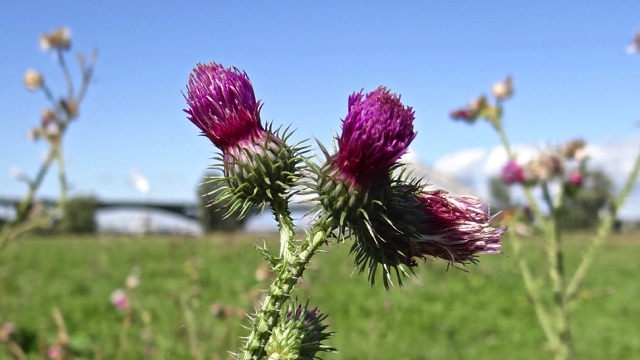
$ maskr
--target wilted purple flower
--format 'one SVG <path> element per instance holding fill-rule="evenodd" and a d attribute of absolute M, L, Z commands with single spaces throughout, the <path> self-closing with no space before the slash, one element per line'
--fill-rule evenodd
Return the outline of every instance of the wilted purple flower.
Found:
<path fill-rule="evenodd" d="M 125 292 L 121 289 L 117 289 L 112 293 L 110 297 L 110 301 L 115 305 L 118 310 L 125 310 L 129 308 L 130 304 L 129 300 Z"/>
<path fill-rule="evenodd" d="M 264 136 L 266 132 L 261 124 L 260 115 L 261 104 L 256 99 L 252 85 L 246 73 L 234 67 L 225 69 L 221 64 L 213 62 L 207 65 L 200 64 L 190 73 L 186 99 L 190 109 L 183 110 L 189 115 L 188 119 L 202 130 L 204 134 L 219 148 L 224 152 L 231 148 L 244 143 L 251 142 L 251 138 L 260 135 Z"/>
<path fill-rule="evenodd" d="M 450 117 L 454 120 L 462 120 L 466 122 L 471 123 L 475 122 L 476 119 L 472 110 L 468 108 L 457 108 L 459 109 L 455 109 L 450 112 Z"/>
<path fill-rule="evenodd" d="M 489 224 L 491 218 L 486 207 L 475 198 L 466 196 L 453 196 L 442 190 L 422 192 L 419 197 L 424 207 L 425 219 L 420 228 L 420 237 L 418 241 L 418 247 L 422 255 L 428 255 L 463 264 L 475 261 L 476 254 L 491 254 L 500 253 L 500 239 L 507 227 L 495 228 Z"/>
<path fill-rule="evenodd" d="M 332 160 L 340 172 L 340 176 L 347 181 L 352 180 L 360 184 L 388 175 L 389 170 L 406 151 L 416 135 L 413 128 L 414 113 L 411 107 L 405 107 L 400 101 L 400 96 L 391 93 L 385 87 L 381 86 L 365 96 L 362 92 L 352 94 L 348 101 L 349 111 L 342 124 L 342 135 L 337 139 L 339 150 Z"/>
<path fill-rule="evenodd" d="M 547 181 L 556 176 L 561 176 L 564 172 L 564 165 L 560 155 L 554 152 L 545 152 L 540 154 L 529 162 L 526 170 L 529 175 L 530 173 L 532 179 L 543 182 Z"/>
<path fill-rule="evenodd" d="M 505 184 L 510 185 L 514 183 L 525 183 L 525 177 L 524 172 L 522 168 L 516 161 L 512 160 L 508 160 L 508 161 L 503 168 L 501 174 L 502 179 Z"/>

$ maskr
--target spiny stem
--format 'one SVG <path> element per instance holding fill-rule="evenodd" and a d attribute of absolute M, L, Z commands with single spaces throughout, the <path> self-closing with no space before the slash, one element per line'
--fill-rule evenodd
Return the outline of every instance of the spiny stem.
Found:
<path fill-rule="evenodd" d="M 271 205 L 280 230 L 280 257 L 287 260 L 291 255 L 291 251 L 294 247 L 293 241 L 294 239 L 294 227 L 290 212 L 286 200 L 279 198 L 271 202 Z"/>
<path fill-rule="evenodd" d="M 294 252 L 289 260 L 283 258 L 276 268 L 278 276 L 268 290 L 262 307 L 259 311 L 252 323 L 252 331 L 247 340 L 245 345 L 238 355 L 236 359 L 247 360 L 256 360 L 263 359 L 266 355 L 264 351 L 272 331 L 277 323 L 280 312 L 284 303 L 289 296 L 298 280 L 302 275 L 311 258 L 318 250 L 325 240 L 325 231 L 316 226 L 305 240 L 302 247 L 294 248 Z"/>

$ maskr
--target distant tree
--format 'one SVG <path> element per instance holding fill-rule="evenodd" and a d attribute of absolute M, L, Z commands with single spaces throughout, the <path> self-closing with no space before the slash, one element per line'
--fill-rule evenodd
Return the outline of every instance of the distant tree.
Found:
<path fill-rule="evenodd" d="M 500 177 L 493 177 L 489 179 L 490 203 L 492 213 L 496 213 L 501 211 L 508 207 L 513 206 L 512 201 L 511 194 L 509 186 L 504 183 Z"/>
<path fill-rule="evenodd" d="M 238 220 L 236 214 L 226 217 L 228 208 L 225 203 L 214 204 L 217 193 L 212 193 L 223 185 L 218 181 L 213 181 L 209 178 L 217 175 L 212 173 L 204 175 L 202 183 L 198 185 L 197 191 L 199 200 L 200 214 L 200 222 L 205 232 L 213 232 L 217 231 L 230 232 L 241 230 L 245 222 L 246 218 Z"/>
<path fill-rule="evenodd" d="M 98 206 L 98 200 L 93 196 L 77 196 L 67 201 L 63 209 L 63 214 L 58 224 L 58 229 L 60 232 L 71 233 L 92 233 L 96 231 L 95 212 Z"/>
<path fill-rule="evenodd" d="M 582 188 L 573 196 L 568 196 L 565 203 L 565 206 L 561 214 L 560 226 L 566 229 L 572 229 L 595 228 L 599 223 L 599 215 L 600 211 L 605 209 L 613 196 L 613 184 L 610 178 L 603 172 L 599 170 L 587 173 Z"/>

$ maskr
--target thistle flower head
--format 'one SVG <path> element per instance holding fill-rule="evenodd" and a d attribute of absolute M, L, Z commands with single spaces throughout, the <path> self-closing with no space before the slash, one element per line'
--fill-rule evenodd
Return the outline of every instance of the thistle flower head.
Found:
<path fill-rule="evenodd" d="M 487 100 L 486 96 L 482 95 L 470 101 L 467 106 L 455 109 L 450 112 L 450 117 L 454 120 L 460 120 L 465 122 L 469 124 L 473 124 L 482 115 L 484 110 L 490 107 Z"/>
<path fill-rule="evenodd" d="M 71 43 L 71 35 L 69 29 L 65 27 L 62 27 L 55 30 L 51 33 L 43 33 L 40 37 L 40 47 L 44 50 L 56 49 L 57 50 L 66 50 L 70 49 Z"/>
<path fill-rule="evenodd" d="M 489 223 L 491 219 L 485 205 L 479 202 L 476 198 L 464 196 L 453 196 L 442 190 L 424 192 L 418 196 L 424 207 L 425 219 L 420 228 L 421 235 L 418 241 L 419 247 L 422 255 L 428 255 L 463 264 L 474 262 L 477 254 L 491 254 L 500 253 L 500 239 L 506 228 L 494 228 Z"/>
<path fill-rule="evenodd" d="M 28 69 L 23 78 L 23 82 L 25 86 L 28 90 L 35 91 L 40 89 L 44 83 L 44 78 L 42 74 L 36 70 L 32 69 Z"/>
<path fill-rule="evenodd" d="M 559 154 L 552 152 L 543 152 L 533 159 L 528 163 L 525 171 L 531 174 L 532 179 L 537 181 L 544 182 L 549 180 L 555 177 L 560 176 L 564 173 L 564 164 Z"/>
<path fill-rule="evenodd" d="M 459 108 L 455 109 L 450 112 L 450 117 L 454 120 L 461 120 L 471 124 L 475 122 L 477 118 L 472 110 L 466 107 L 462 107 L 464 108 Z"/>
<path fill-rule="evenodd" d="M 333 334 L 324 330 L 329 326 L 322 323 L 328 316 L 320 313 L 317 307 L 312 310 L 308 310 L 308 303 L 303 306 L 300 304 L 296 309 L 291 301 L 286 313 L 274 329 L 271 337 L 266 347 L 268 359 L 273 360 L 277 359 L 284 360 L 312 360 L 317 358 L 315 354 L 321 351 L 328 352 L 334 352 L 334 348 L 321 344 Z"/>
<path fill-rule="evenodd" d="M 121 289 L 117 289 L 111 294 L 110 299 L 111 302 L 117 309 L 122 311 L 127 309 L 130 307 L 130 303 L 128 298 L 125 292 Z"/>
<path fill-rule="evenodd" d="M 503 81 L 492 84 L 491 91 L 494 97 L 499 100 L 505 100 L 511 97 L 514 91 L 512 78 L 508 75 Z"/>
<path fill-rule="evenodd" d="M 198 127 L 223 152 L 239 143 L 246 141 L 265 132 L 260 120 L 260 114 L 261 104 L 256 99 L 252 85 L 246 73 L 234 67 L 225 69 L 221 64 L 213 62 L 207 65 L 198 64 L 189 77 L 186 100 L 190 109 L 183 110 L 189 115 L 188 119 Z"/>
<path fill-rule="evenodd" d="M 346 178 L 350 178 L 361 184 L 375 178 L 388 175 L 389 170 L 406 151 L 416 135 L 413 128 L 414 113 L 411 107 L 405 107 L 400 101 L 400 97 L 381 86 L 365 96 L 362 92 L 352 94 L 348 101 L 349 111 L 342 124 L 342 134 L 337 140 L 339 149 L 333 160 L 335 165 Z"/>
<path fill-rule="evenodd" d="M 502 170 L 501 175 L 502 180 L 505 184 L 510 185 L 516 183 L 525 183 L 525 176 L 524 171 L 520 165 L 516 161 L 512 160 L 508 160 Z"/>
<path fill-rule="evenodd" d="M 582 184 L 583 180 L 583 176 L 581 172 L 577 171 L 575 172 L 573 172 L 569 177 L 568 182 L 571 186 L 580 187 Z"/>
<path fill-rule="evenodd" d="M 209 65 L 198 64 L 190 75 L 185 98 L 189 107 L 185 111 L 188 115 L 188 119 L 198 127 L 222 152 L 222 167 L 225 177 L 217 180 L 223 180 L 229 185 L 218 194 L 218 201 L 229 201 L 230 213 L 240 210 L 240 217 L 245 216 L 254 205 L 265 205 L 288 191 L 299 176 L 297 166 L 302 160 L 298 155 L 300 149 L 286 144 L 287 135 L 286 130 L 281 139 L 271 128 L 265 129 L 260 120 L 261 103 L 257 101 L 250 81 L 246 73 L 234 67 L 226 68 L 212 61 Z"/>
<path fill-rule="evenodd" d="M 360 226 L 364 216 L 374 217 L 373 203 L 380 201 L 385 189 L 389 184 L 391 169 L 396 167 L 401 156 L 406 153 L 409 145 L 416 136 L 413 127 L 414 113 L 411 107 L 405 107 L 400 101 L 400 97 L 381 86 L 368 94 L 354 93 L 348 99 L 349 111 L 342 123 L 342 133 L 337 139 L 338 148 L 336 154 L 330 155 L 324 149 L 327 160 L 325 164 L 317 170 L 317 191 L 320 202 L 329 215 L 336 219 L 340 219 L 340 225 Z"/>

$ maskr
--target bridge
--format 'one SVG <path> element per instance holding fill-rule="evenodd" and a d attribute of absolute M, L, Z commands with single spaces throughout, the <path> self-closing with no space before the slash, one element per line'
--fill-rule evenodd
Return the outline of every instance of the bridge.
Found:
<path fill-rule="evenodd" d="M 152 209 L 161 210 L 190 219 L 198 220 L 200 212 L 198 203 L 192 202 L 173 202 L 151 201 L 110 200 L 98 200 L 97 209 Z M 10 207 L 16 209 L 22 199 L 12 198 L 0 198 L 0 207 Z M 289 210 L 296 211 L 307 211 L 313 207 L 308 204 L 292 204 Z M 35 202 L 43 203 L 49 207 L 55 207 L 58 201 L 48 198 L 42 199 L 36 199 Z M 257 209 L 253 211 L 257 214 Z"/>
<path fill-rule="evenodd" d="M 197 220 L 199 215 L 199 208 L 197 203 L 185 202 L 171 202 L 149 201 L 108 200 L 110 201 L 98 200 L 97 209 L 117 209 L 153 209 L 162 210 L 191 219 Z M 0 198 L 0 206 L 11 207 L 16 209 L 22 199 L 10 198 Z M 57 204 L 57 200 L 46 198 L 42 199 L 36 199 L 35 202 L 40 202 L 49 207 L 53 207 Z"/>

